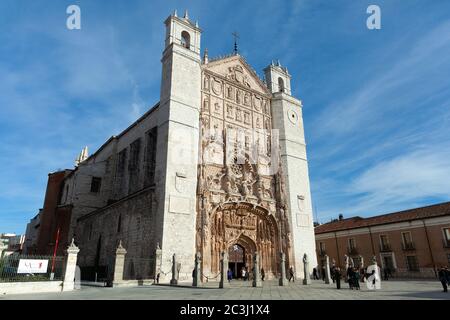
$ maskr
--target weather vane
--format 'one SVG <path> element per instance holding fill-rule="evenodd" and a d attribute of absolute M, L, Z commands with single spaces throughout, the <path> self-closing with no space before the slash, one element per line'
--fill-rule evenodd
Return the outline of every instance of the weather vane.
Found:
<path fill-rule="evenodd" d="M 238 52 L 237 39 L 239 39 L 239 34 L 237 32 L 233 32 L 232 34 L 234 38 L 234 54 L 236 55 Z"/>

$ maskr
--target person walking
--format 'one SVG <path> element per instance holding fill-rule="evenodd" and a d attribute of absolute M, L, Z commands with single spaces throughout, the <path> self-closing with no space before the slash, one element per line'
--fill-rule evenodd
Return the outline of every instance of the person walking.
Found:
<path fill-rule="evenodd" d="M 232 282 L 231 281 L 233 277 L 233 274 L 231 270 L 232 269 L 228 269 L 227 274 L 228 282 Z"/>
<path fill-rule="evenodd" d="M 356 290 L 360 290 L 360 274 L 358 268 L 354 268 L 353 273 L 353 285 Z"/>
<path fill-rule="evenodd" d="M 340 289 L 341 288 L 340 284 L 341 276 L 340 270 L 337 266 L 335 269 L 334 267 L 334 279 L 336 283 L 337 289 Z"/>
<path fill-rule="evenodd" d="M 346 274 L 347 275 L 347 279 L 349 286 L 349 287 L 352 291 L 354 288 L 354 284 L 353 286 L 354 280 L 353 268 L 352 267 L 348 267 Z"/>
<path fill-rule="evenodd" d="M 443 288 L 443 292 L 448 292 L 447 286 L 448 284 L 448 278 L 447 273 L 448 275 L 448 270 L 447 270 L 443 267 L 441 267 L 439 271 L 438 276 Z"/>
<path fill-rule="evenodd" d="M 318 274 L 317 273 L 317 269 L 315 268 L 313 268 L 313 279 L 315 280 L 319 280 Z"/>
<path fill-rule="evenodd" d="M 289 270 L 289 281 L 290 283 L 292 279 L 293 282 L 295 282 L 294 273 L 293 267 L 291 266 Z"/>
<path fill-rule="evenodd" d="M 321 276 L 322 276 L 322 280 L 325 281 L 326 274 L 325 269 L 325 267 L 322 267 L 322 271 Z"/>
<path fill-rule="evenodd" d="M 387 265 L 384 269 L 384 280 L 389 280 L 390 270 L 388 266 Z"/>
<path fill-rule="evenodd" d="M 264 281 L 265 279 L 265 273 L 264 268 L 261 268 L 261 272 L 260 270 L 261 276 L 261 280 Z"/>
<path fill-rule="evenodd" d="M 241 276 L 243 281 L 245 281 L 246 273 L 246 271 L 244 267 L 242 267 L 241 272 Z"/>
<path fill-rule="evenodd" d="M 447 281 L 447 284 L 450 285 L 450 272 L 447 267 L 446 265 L 445 269 Z"/>

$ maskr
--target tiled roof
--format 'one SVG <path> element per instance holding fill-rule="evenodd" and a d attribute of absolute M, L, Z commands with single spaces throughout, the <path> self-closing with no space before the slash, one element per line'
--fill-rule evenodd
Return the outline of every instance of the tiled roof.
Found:
<path fill-rule="evenodd" d="M 366 218 L 356 217 L 335 221 L 320 225 L 315 228 L 315 234 L 321 234 L 329 232 L 339 231 L 364 227 L 400 222 L 434 217 L 450 215 L 450 202 L 443 203 L 419 208 L 417 208 L 398 212 Z"/>

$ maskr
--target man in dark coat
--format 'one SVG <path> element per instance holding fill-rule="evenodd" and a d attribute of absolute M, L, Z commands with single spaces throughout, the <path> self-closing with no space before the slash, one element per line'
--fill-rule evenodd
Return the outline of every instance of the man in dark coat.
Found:
<path fill-rule="evenodd" d="M 291 266 L 289 270 L 289 283 L 292 279 L 293 282 L 295 282 L 294 271 L 293 267 Z"/>
<path fill-rule="evenodd" d="M 341 275 L 340 270 L 338 267 L 334 269 L 334 279 L 336 283 L 337 289 L 338 289 L 342 288 L 340 286 Z"/>
<path fill-rule="evenodd" d="M 264 281 L 265 279 L 265 273 L 264 268 L 261 268 L 261 272 L 260 270 L 261 276 L 261 280 Z"/>
<path fill-rule="evenodd" d="M 448 271 L 447 269 L 447 273 L 444 267 L 441 267 L 439 271 L 438 276 L 443 288 L 443 292 L 448 292 L 447 288 L 448 278 L 447 279 Z"/>

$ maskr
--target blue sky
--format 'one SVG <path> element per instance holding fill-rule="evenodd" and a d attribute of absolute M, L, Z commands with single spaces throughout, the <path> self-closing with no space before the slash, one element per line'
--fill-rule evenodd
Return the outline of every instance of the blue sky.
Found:
<path fill-rule="evenodd" d="M 85 145 L 93 151 L 112 135 L 119 133 L 158 100 L 164 33 L 163 21 L 176 8 L 181 15 L 187 7 L 193 20 L 198 20 L 202 30 L 202 50 L 207 47 L 211 56 L 231 53 L 233 46 L 232 31 L 240 32 L 240 52 L 259 73 L 273 59 L 279 59 L 292 75 L 293 94 L 303 100 L 314 209 L 320 222 L 326 222 L 339 214 L 367 216 L 446 201 L 450 198 L 450 2 L 443 0 L 371 0 L 221 1 L 69 0 L 1 0 L 0 8 L 0 232 L 23 233 L 27 222 L 42 207 L 48 172 L 63 168 L 72 168 L 74 159 Z M 66 28 L 66 7 L 72 4 L 80 5 L 82 15 L 82 30 L 70 31 Z M 382 30 L 367 30 L 367 8 L 371 4 L 379 4 L 382 14 Z"/>

